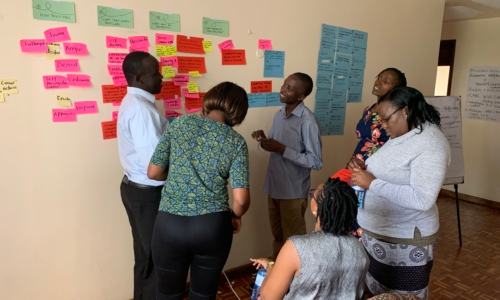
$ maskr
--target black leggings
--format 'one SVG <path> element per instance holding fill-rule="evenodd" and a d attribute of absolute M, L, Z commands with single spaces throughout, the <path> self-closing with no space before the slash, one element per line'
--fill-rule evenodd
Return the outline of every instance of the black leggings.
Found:
<path fill-rule="evenodd" d="M 191 267 L 191 275 L 189 295 L 189 299 L 216 299 L 219 278 L 230 251 L 233 237 L 233 230 L 230 212 L 213 213 L 192 217 L 180 216 L 160 211 L 157 216 L 153 235 L 152 244 L 153 257 L 158 281 L 157 300 L 183 299 L 183 295 L 185 291 L 187 277 L 189 268 Z"/>

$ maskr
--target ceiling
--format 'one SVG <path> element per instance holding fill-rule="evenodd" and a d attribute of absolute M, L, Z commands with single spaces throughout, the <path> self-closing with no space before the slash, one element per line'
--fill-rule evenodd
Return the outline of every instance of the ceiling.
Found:
<path fill-rule="evenodd" d="M 495 18 L 500 17 L 500 0 L 445 0 L 444 22 L 463 20 L 483 19 L 490 18 Z"/>

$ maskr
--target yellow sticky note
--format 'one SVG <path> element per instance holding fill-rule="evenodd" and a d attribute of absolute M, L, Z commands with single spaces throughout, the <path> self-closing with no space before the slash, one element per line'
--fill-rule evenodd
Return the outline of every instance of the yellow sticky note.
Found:
<path fill-rule="evenodd" d="M 193 82 L 189 82 L 188 84 L 187 82 L 187 88 L 189 93 L 198 93 L 199 91 L 197 84 L 198 83 Z"/>
<path fill-rule="evenodd" d="M 54 60 L 59 58 L 60 57 L 61 49 L 61 44 L 59 43 L 47 43 L 47 51 L 45 56 L 47 60 Z"/>
<path fill-rule="evenodd" d="M 1 79 L 0 82 L 0 90 L 5 94 L 16 94 L 18 93 L 17 80 L 11 79 Z"/>
<path fill-rule="evenodd" d="M 212 52 L 212 41 L 210 40 L 204 40 L 203 43 L 203 47 L 205 52 Z"/>
<path fill-rule="evenodd" d="M 175 76 L 175 72 L 172 66 L 162 66 L 162 74 L 164 78 L 174 78 Z"/>
<path fill-rule="evenodd" d="M 5 100 L 3 92 L 0 90 L 0 102 L 5 102 Z"/>
<path fill-rule="evenodd" d="M 158 45 L 156 47 L 156 56 L 161 57 L 161 56 L 165 56 L 167 55 L 167 51 L 166 46 Z"/>
<path fill-rule="evenodd" d="M 71 107 L 72 105 L 71 100 L 69 96 L 65 94 L 58 94 L 57 97 L 57 102 L 59 106 L 66 107 Z"/>
<path fill-rule="evenodd" d="M 166 47 L 166 55 L 162 55 L 165 56 L 178 56 L 177 51 L 175 46 L 163 46 Z"/>
<path fill-rule="evenodd" d="M 199 71 L 191 71 L 189 72 L 188 72 L 190 76 L 195 77 L 202 77 L 202 76 Z"/>

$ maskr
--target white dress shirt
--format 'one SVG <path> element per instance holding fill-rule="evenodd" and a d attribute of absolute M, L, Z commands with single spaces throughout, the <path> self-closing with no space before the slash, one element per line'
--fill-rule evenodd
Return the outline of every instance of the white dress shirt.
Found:
<path fill-rule="evenodd" d="M 117 128 L 119 157 L 126 176 L 132 181 L 141 184 L 156 186 L 164 185 L 164 181 L 160 181 L 152 180 L 147 177 L 147 169 L 151 158 L 160 138 L 165 131 L 169 123 L 156 109 L 154 95 L 141 89 L 131 87 L 127 87 L 127 93 L 122 102 L 119 109 Z"/>

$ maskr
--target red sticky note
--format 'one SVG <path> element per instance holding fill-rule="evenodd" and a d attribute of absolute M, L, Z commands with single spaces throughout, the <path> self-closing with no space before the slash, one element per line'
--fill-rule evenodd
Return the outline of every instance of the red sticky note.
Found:
<path fill-rule="evenodd" d="M 90 76 L 83 74 L 68 74 L 67 76 L 69 85 L 71 86 L 86 87 L 91 87 L 91 83 Z"/>
<path fill-rule="evenodd" d="M 107 66 L 109 75 L 113 76 L 116 75 L 124 75 L 122 67 L 122 65 L 110 65 L 108 64 Z"/>
<path fill-rule="evenodd" d="M 331 176 L 331 178 L 339 178 L 341 181 L 348 182 L 350 181 L 350 176 L 351 178 L 352 171 L 344 168 L 344 169 L 339 170 L 338 172 Z"/>
<path fill-rule="evenodd" d="M 177 35 L 177 50 L 178 52 L 182 52 L 200 54 L 205 54 L 205 52 L 203 46 L 203 38 L 193 37 L 192 36 L 188 38 L 187 36 L 181 35 Z"/>
<path fill-rule="evenodd" d="M 112 119 L 113 121 L 117 121 L 118 117 L 118 113 L 120 112 L 117 111 L 113 111 L 112 114 Z"/>
<path fill-rule="evenodd" d="M 53 122 L 76 122 L 77 120 L 77 116 L 76 109 L 72 108 L 73 109 L 52 109 L 52 118 Z"/>
<path fill-rule="evenodd" d="M 69 88 L 68 80 L 66 77 L 58 75 L 53 75 L 51 76 L 43 76 L 44 88 L 47 89 L 52 89 Z"/>
<path fill-rule="evenodd" d="M 175 94 L 176 95 L 181 98 L 181 91 L 179 86 L 175 86 L 172 81 L 165 81 L 163 82 L 162 83 L 162 88 L 160 93 L 155 95 L 155 99 L 159 100 L 160 99 L 171 98 L 175 98 Z"/>
<path fill-rule="evenodd" d="M 55 68 L 57 72 L 80 72 L 80 67 L 78 59 L 57 59 L 53 62 L 55 62 Z"/>
<path fill-rule="evenodd" d="M 126 94 L 127 94 L 127 87 L 125 86 L 103 85 L 102 86 L 102 91 L 103 103 L 112 103 L 121 102 Z"/>
<path fill-rule="evenodd" d="M 179 56 L 178 59 L 179 66 L 178 69 L 178 73 L 188 73 L 191 71 L 198 71 L 201 73 L 206 73 L 205 58 L 203 57 L 193 57 Z"/>
<path fill-rule="evenodd" d="M 88 52 L 88 50 L 86 44 L 80 43 L 63 43 L 63 47 L 65 52 L 65 54 L 72 55 L 82 55 L 82 56 L 90 54 Z"/>
<path fill-rule="evenodd" d="M 246 65 L 246 61 L 245 50 L 222 50 L 222 65 Z"/>
<path fill-rule="evenodd" d="M 91 114 L 98 113 L 97 101 L 78 101 L 78 102 L 74 102 L 75 108 L 77 114 Z"/>
<path fill-rule="evenodd" d="M 131 48 L 135 48 L 146 47 L 146 48 L 150 46 L 150 44 L 149 40 L 147 36 L 131 36 L 127 39 L 129 39 L 130 45 Z"/>
<path fill-rule="evenodd" d="M 189 75 L 175 75 L 174 79 L 173 77 L 173 82 L 175 86 L 187 86 L 187 84 L 190 80 L 190 79 Z"/>
<path fill-rule="evenodd" d="M 22 52 L 41 52 L 45 53 L 48 49 L 47 48 L 46 41 L 43 39 L 28 39 L 24 40 L 20 40 L 20 44 Z"/>
<path fill-rule="evenodd" d="M 67 41 L 71 40 L 67 27 L 57 27 L 59 28 L 54 28 L 44 31 L 44 34 L 47 42 L 50 43 L 65 41 Z"/>
<path fill-rule="evenodd" d="M 108 63 L 113 63 L 122 64 L 124 60 L 127 55 L 126 53 L 108 53 Z"/>
<path fill-rule="evenodd" d="M 170 108 L 174 109 L 181 108 L 181 99 L 179 98 L 167 98 L 163 100 L 165 108 Z"/>
<path fill-rule="evenodd" d="M 272 92 L 272 82 L 271 80 L 267 80 L 265 81 L 251 81 L 251 93 L 263 93 Z"/>
<path fill-rule="evenodd" d="M 199 92 L 198 94 L 199 98 L 186 98 L 185 101 L 185 107 L 187 112 L 190 113 L 202 110 L 203 104 L 203 99 L 206 93 L 207 92 Z"/>
<path fill-rule="evenodd" d="M 125 38 L 116 37 L 112 36 L 106 36 L 106 48 L 110 48 L 127 49 L 127 39 Z"/>
<path fill-rule="evenodd" d="M 171 66 L 175 68 L 178 68 L 179 63 L 178 62 L 178 57 L 176 56 L 171 56 L 169 57 L 160 57 L 160 62 L 162 66 Z"/>
<path fill-rule="evenodd" d="M 157 33 L 155 35 L 155 44 L 158 45 L 173 45 L 174 41 L 174 36 L 169 34 L 165 34 Z"/>
<path fill-rule="evenodd" d="M 229 50 L 234 49 L 234 45 L 232 41 L 233 40 L 227 40 L 218 44 L 219 49 L 222 53 L 222 50 Z"/>
<path fill-rule="evenodd" d="M 259 39 L 258 42 L 258 49 L 267 50 L 272 50 L 272 41 L 270 40 L 263 39 Z"/>
<path fill-rule="evenodd" d="M 101 122 L 102 129 L 103 139 L 110 139 L 117 138 L 117 121 L 104 121 L 106 122 Z"/>

